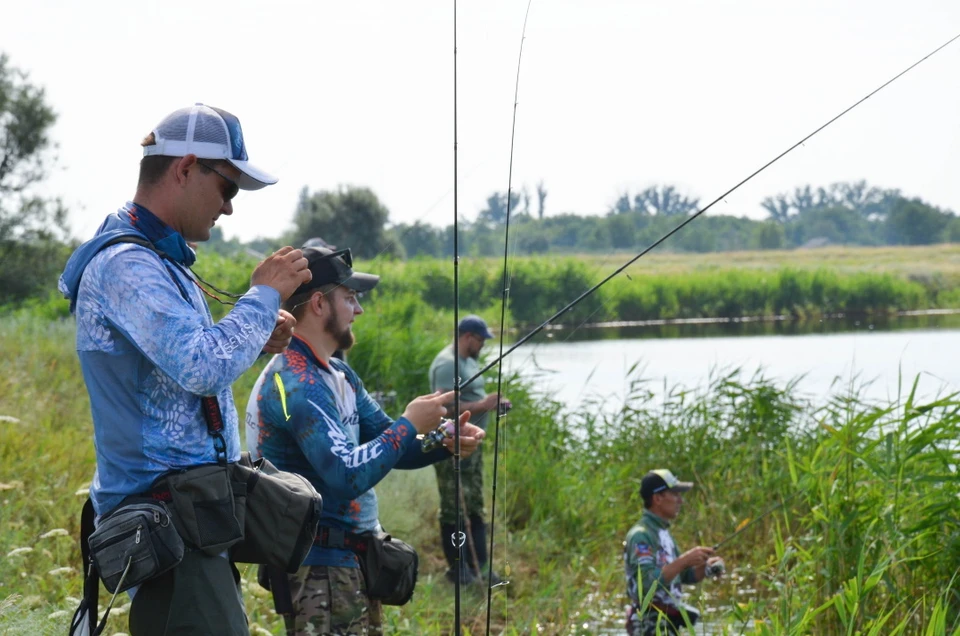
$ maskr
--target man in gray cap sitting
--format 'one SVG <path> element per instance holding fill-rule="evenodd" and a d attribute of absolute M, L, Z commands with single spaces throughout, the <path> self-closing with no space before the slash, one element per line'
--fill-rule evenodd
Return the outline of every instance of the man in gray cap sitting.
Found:
<path fill-rule="evenodd" d="M 479 583 L 485 580 L 484 570 L 488 560 L 484 505 L 482 448 L 478 448 L 474 454 L 460 463 L 462 494 L 467 521 L 466 532 L 468 541 L 464 546 L 464 555 L 469 566 L 461 569 L 461 581 L 467 583 Z M 456 567 L 459 551 L 452 539 L 457 532 L 457 508 L 455 478 L 452 462 L 435 463 L 440 499 L 440 524 L 441 542 L 449 567 L 446 576 L 453 583 L 456 579 Z M 459 362 L 459 378 L 467 380 L 479 373 L 479 354 L 486 340 L 495 337 L 484 320 L 477 315 L 470 315 L 459 321 L 457 339 Z M 505 411 L 511 407 L 510 402 L 497 393 L 485 394 L 483 378 L 478 378 L 461 389 L 460 412 L 470 411 L 472 423 L 486 430 L 487 414 L 499 407 Z M 452 342 L 437 354 L 429 369 L 431 391 L 450 391 L 455 388 L 456 378 L 454 347 Z M 453 417 L 453 404 L 449 403 L 447 417 Z M 494 575 L 494 585 L 500 579 Z"/>
<path fill-rule="evenodd" d="M 628 532 L 625 543 L 624 560 L 628 596 L 631 602 L 626 624 L 627 632 L 632 636 L 652 636 L 656 634 L 675 634 L 688 624 L 693 625 L 700 616 L 695 609 L 682 603 L 681 583 L 692 584 L 700 582 L 708 572 L 723 573 L 722 559 L 715 556 L 713 548 L 698 546 L 681 555 L 669 531 L 670 522 L 677 518 L 683 503 L 683 494 L 695 485 L 691 482 L 679 481 L 670 470 L 656 469 L 647 473 L 641 480 L 640 493 L 645 509 L 641 518 Z M 644 608 L 642 604 L 652 588 L 656 590 L 648 606 Z"/>

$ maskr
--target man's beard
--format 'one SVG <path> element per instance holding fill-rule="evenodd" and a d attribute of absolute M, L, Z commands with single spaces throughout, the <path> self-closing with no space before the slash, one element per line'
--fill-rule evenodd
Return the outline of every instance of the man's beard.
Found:
<path fill-rule="evenodd" d="M 331 313 L 328 317 L 324 325 L 324 331 L 332 337 L 333 337 L 337 345 L 338 350 L 348 351 L 355 343 L 355 337 L 349 324 L 343 326 L 337 322 L 335 315 Z"/>

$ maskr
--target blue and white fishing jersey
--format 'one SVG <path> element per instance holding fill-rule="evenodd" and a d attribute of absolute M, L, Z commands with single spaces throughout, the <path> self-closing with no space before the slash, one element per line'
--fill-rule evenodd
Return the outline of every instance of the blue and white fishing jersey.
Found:
<path fill-rule="evenodd" d="M 147 239 L 189 265 L 194 255 L 180 237 L 144 208 L 129 203 L 119 213 L 109 216 L 93 239 L 78 248 L 69 261 L 60 282 L 60 290 L 74 303 L 77 327 L 76 345 L 91 404 L 97 465 L 90 492 L 98 516 L 112 510 L 125 496 L 146 491 L 158 477 L 172 470 L 216 462 L 216 454 L 201 407 L 200 396 L 217 396 L 222 414 L 228 461 L 237 461 L 240 451 L 238 419 L 230 385 L 255 362 L 276 324 L 280 302 L 279 293 L 269 286 L 253 286 L 218 324 L 214 324 L 202 292 L 184 269 L 165 261 L 149 249 L 126 242 L 102 248 L 107 241 L 123 235 Z"/>
<path fill-rule="evenodd" d="M 354 533 L 379 529 L 377 496 L 373 488 L 394 468 L 410 469 L 422 467 L 449 458 L 450 454 L 442 448 L 426 453 L 422 452 L 415 427 L 405 417 L 392 421 L 367 392 L 359 378 L 346 362 L 333 358 L 324 363 L 302 338 L 295 336 L 285 352 L 274 357 L 257 380 L 248 402 L 246 416 L 246 437 L 248 449 L 254 457 L 265 457 L 281 470 L 298 473 L 307 478 L 323 497 L 323 509 L 320 524 Z M 355 557 L 350 551 L 314 546 L 303 564 L 348 567 L 359 567 Z"/>

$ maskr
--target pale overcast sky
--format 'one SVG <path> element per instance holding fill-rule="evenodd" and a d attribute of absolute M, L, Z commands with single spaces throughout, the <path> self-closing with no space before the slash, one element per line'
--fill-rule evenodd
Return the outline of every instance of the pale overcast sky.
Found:
<path fill-rule="evenodd" d="M 141 138 L 169 111 L 199 101 L 230 110 L 241 119 L 252 161 L 280 177 L 279 185 L 237 197 L 234 217 L 221 223 L 228 237 L 277 236 L 289 226 L 300 188 L 327 189 L 342 184 L 370 186 L 390 210 L 392 222 L 451 223 L 453 204 L 453 3 L 435 0 L 326 2 L 45 1 L 5 3 L 0 20 L 0 48 L 45 91 L 60 117 L 52 135 L 59 145 L 59 167 L 45 188 L 68 203 L 72 233 L 83 238 L 134 193 Z M 949 0 L 751 1 L 533 0 L 523 52 L 513 182 L 531 189 L 542 179 L 548 191 L 547 212 L 603 213 L 621 192 L 667 182 L 707 202 L 853 102 L 960 31 L 960 2 Z M 820 185 L 861 178 L 960 211 L 960 40 L 838 122 L 717 207 L 716 213 L 761 216 L 760 199 L 802 184 Z M 516 66 L 526 0 L 461 0 L 459 4 L 459 212 L 472 220 L 492 190 L 506 191 Z"/>

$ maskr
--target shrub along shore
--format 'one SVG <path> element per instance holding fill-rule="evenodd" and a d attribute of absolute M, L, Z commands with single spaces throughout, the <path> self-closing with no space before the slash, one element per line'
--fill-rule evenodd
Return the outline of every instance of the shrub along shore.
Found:
<path fill-rule="evenodd" d="M 616 276 L 556 321 L 555 325 L 711 318 L 724 319 L 776 317 L 815 318 L 832 315 L 885 315 L 905 311 L 960 308 L 960 244 L 924 248 L 871 248 L 769 252 L 718 253 L 705 255 L 651 254 Z M 508 272 L 509 308 L 508 325 L 521 329 L 541 323 L 617 269 L 631 257 L 628 253 L 604 256 L 530 257 L 511 259 Z M 449 260 L 421 259 L 399 262 L 382 259 L 357 263 L 358 269 L 383 275 L 383 282 L 365 301 L 368 306 L 410 294 L 433 311 L 444 311 L 453 306 L 453 269 Z M 502 259 L 462 259 L 459 269 L 461 309 L 498 318 L 503 286 Z M 194 268 L 206 279 L 226 290 L 241 294 L 249 285 L 249 273 L 257 261 L 251 257 L 228 258 L 205 251 Z M 53 290 L 47 297 L 33 300 L 22 306 L 37 316 L 66 317 L 66 306 Z M 213 302 L 215 314 L 222 315 L 223 307 Z"/>

